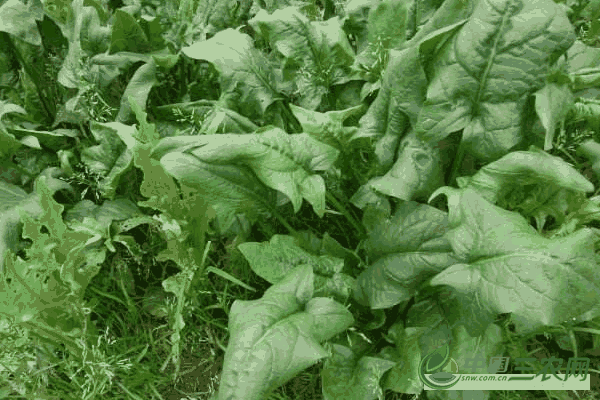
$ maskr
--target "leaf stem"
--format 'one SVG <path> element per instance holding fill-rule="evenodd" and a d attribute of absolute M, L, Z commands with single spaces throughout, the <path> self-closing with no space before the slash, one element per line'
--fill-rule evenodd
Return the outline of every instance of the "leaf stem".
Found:
<path fill-rule="evenodd" d="M 290 234 L 290 235 L 295 236 L 297 235 L 297 232 L 278 211 L 274 205 L 272 208 L 271 206 L 271 210 L 273 214 L 280 223 L 287 229 Z"/>
<path fill-rule="evenodd" d="M 451 186 L 454 185 L 457 177 L 458 172 L 461 167 L 464 160 L 465 155 L 465 151 L 464 146 L 462 141 L 461 139 L 457 153 L 454 159 L 451 173 L 450 178 L 447 184 Z"/>
<path fill-rule="evenodd" d="M 360 235 L 361 239 L 366 237 L 366 231 L 362 224 L 355 218 L 345 206 L 344 204 L 337 200 L 337 198 L 331 193 L 328 190 L 326 193 L 327 200 L 331 202 L 339 212 L 341 212 L 346 218 L 353 226 Z"/>

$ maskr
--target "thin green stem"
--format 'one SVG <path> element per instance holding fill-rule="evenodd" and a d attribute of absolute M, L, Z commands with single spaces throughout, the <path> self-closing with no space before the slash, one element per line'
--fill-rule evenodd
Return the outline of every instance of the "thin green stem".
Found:
<path fill-rule="evenodd" d="M 448 182 L 448 185 L 454 185 L 459 171 L 461 167 L 464 160 L 465 154 L 464 146 L 463 145 L 462 141 L 460 142 L 457 153 L 453 162 L 453 164 L 450 178 Z"/>
<path fill-rule="evenodd" d="M 575 327 L 571 329 L 574 331 L 589 333 L 597 335 L 600 335 L 600 330 L 595 329 Z"/>
<path fill-rule="evenodd" d="M 331 192 L 326 192 L 327 200 L 331 202 L 335 206 L 338 211 L 342 213 L 353 226 L 359 234 L 361 238 L 365 238 L 367 234 L 364 227 L 351 213 L 345 206 L 345 205 L 336 199 Z"/>
<path fill-rule="evenodd" d="M 278 221 L 287 229 L 290 234 L 290 235 L 295 236 L 297 235 L 297 232 L 278 211 L 274 205 L 272 208 L 271 206 L 271 211 Z"/>

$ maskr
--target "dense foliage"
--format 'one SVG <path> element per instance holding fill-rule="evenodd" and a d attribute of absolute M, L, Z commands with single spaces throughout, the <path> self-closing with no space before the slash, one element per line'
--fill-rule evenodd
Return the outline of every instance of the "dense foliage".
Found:
<path fill-rule="evenodd" d="M 537 356 L 531 364 L 538 370 L 545 357 L 591 356 L 592 392 L 576 394 L 592 400 L 600 387 L 600 267 L 599 263 L 600 179 L 600 2 L 537 0 L 377 0 L 323 1 L 203 0 L 106 2 L 101 0 L 0 0 L 0 341 L 1 398 L 120 399 L 211 398 L 217 400 L 308 399 L 475 398 L 482 400 L 507 395 L 486 391 L 424 391 L 418 368 L 422 357 L 445 345 L 452 359 Z M 546 398 L 569 399 L 569 392 L 546 391 Z M 208 363 L 190 385 L 189 373 Z"/>

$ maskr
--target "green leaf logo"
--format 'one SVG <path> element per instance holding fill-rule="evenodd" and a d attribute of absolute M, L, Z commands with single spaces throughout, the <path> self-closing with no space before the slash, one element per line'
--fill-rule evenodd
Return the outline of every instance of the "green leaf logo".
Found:
<path fill-rule="evenodd" d="M 438 389 L 446 389 L 455 385 L 460 378 L 458 371 L 458 365 L 456 361 L 450 357 L 450 349 L 448 344 L 446 344 L 434 350 L 422 359 L 419 368 L 419 375 L 422 381 L 431 388 Z M 431 374 L 428 378 L 425 374 Z"/>

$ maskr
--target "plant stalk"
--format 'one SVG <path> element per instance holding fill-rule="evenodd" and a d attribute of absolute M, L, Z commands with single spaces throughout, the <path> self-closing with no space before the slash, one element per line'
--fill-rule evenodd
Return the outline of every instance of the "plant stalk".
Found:
<path fill-rule="evenodd" d="M 335 206 L 338 211 L 342 213 L 353 226 L 359 234 L 362 239 L 366 237 L 367 233 L 364 227 L 350 212 L 343 204 L 339 201 L 331 193 L 327 191 L 326 194 L 327 199 Z"/>

